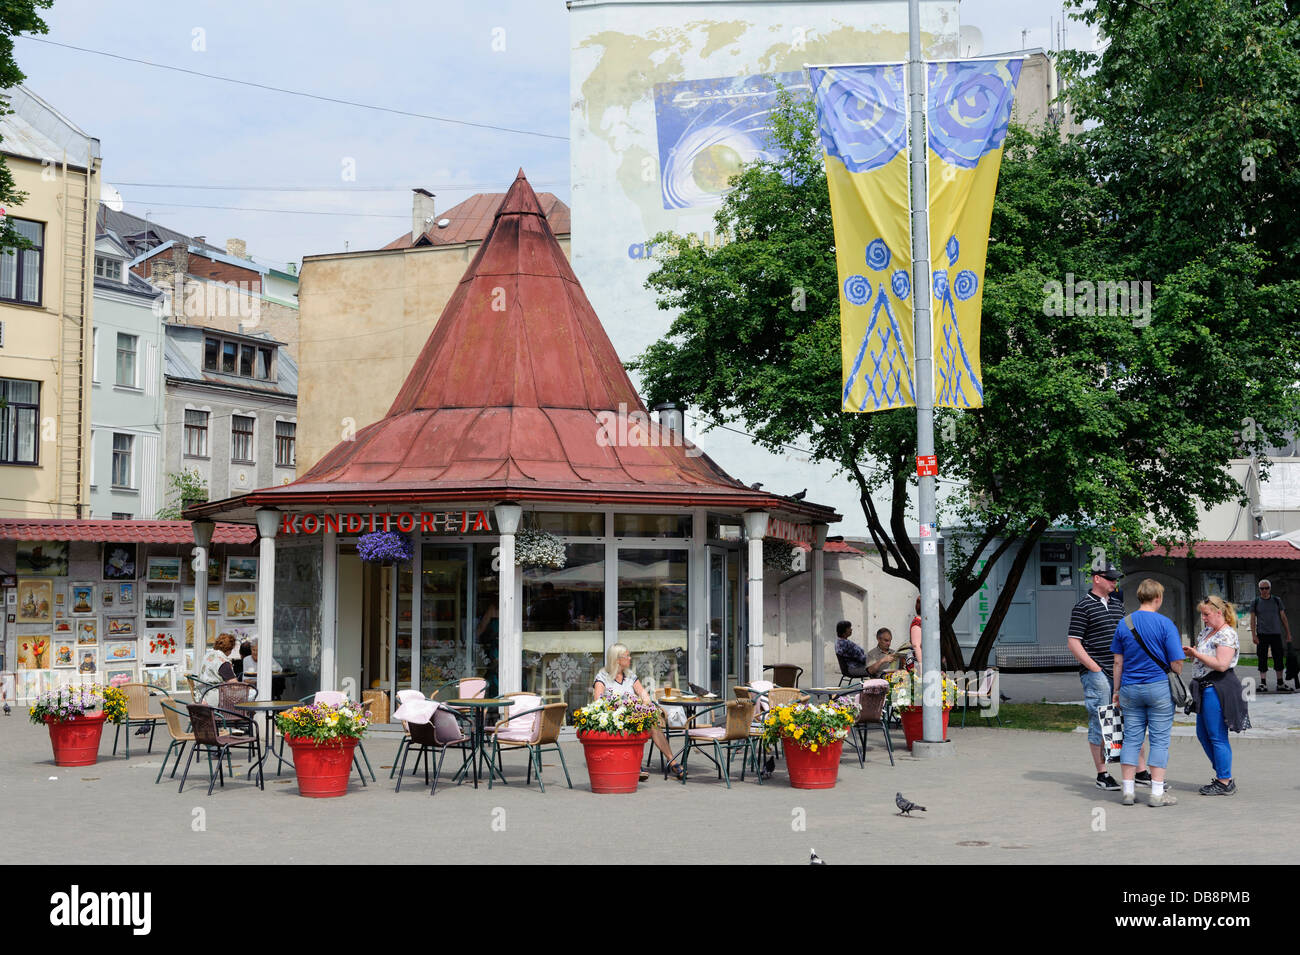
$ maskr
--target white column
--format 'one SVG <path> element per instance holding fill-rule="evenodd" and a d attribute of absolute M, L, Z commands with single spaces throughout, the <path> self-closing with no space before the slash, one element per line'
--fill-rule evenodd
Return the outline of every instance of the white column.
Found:
<path fill-rule="evenodd" d="M 763 646 L 764 615 L 763 610 L 763 564 L 762 545 L 768 522 L 768 514 L 764 511 L 748 511 L 743 514 L 748 542 L 748 621 L 749 669 L 747 676 L 749 680 L 765 679 L 763 672 L 764 659 Z"/>
<path fill-rule="evenodd" d="M 275 537 L 279 528 L 280 512 L 274 509 L 266 508 L 257 510 L 255 515 L 259 534 L 259 556 L 257 586 L 257 621 L 259 658 L 262 662 L 258 669 L 257 688 L 257 700 L 262 701 L 272 700 L 271 663 L 275 649 L 273 645 L 275 546 Z"/>
<path fill-rule="evenodd" d="M 522 639 L 516 613 L 516 591 L 515 538 L 522 517 L 522 508 L 515 503 L 505 502 L 493 506 L 500 534 L 499 555 L 499 630 L 498 685 L 500 694 L 522 691 Z"/>
<path fill-rule="evenodd" d="M 691 540 L 688 584 L 689 632 L 688 655 L 688 676 L 694 676 L 694 682 L 706 687 L 723 697 L 727 696 L 720 687 L 710 686 L 709 651 L 709 570 L 707 552 L 707 510 L 695 508 L 692 512 L 692 525 L 693 531 Z"/>
<path fill-rule="evenodd" d="M 825 656 L 824 587 L 825 583 L 824 560 L 824 547 L 828 529 L 826 524 L 815 524 L 812 549 L 811 614 L 812 686 L 825 686 Z"/>
<path fill-rule="evenodd" d="M 322 552 L 321 630 L 320 689 L 339 689 L 336 657 L 337 635 L 337 535 L 335 531 L 329 529 L 323 533 Z M 351 695 L 359 700 L 360 692 L 359 688 Z"/>
<path fill-rule="evenodd" d="M 216 525 L 210 521 L 194 521 L 191 526 L 196 546 L 192 555 L 195 580 L 194 630 L 193 635 L 195 652 L 193 656 L 196 667 L 207 645 L 206 638 L 208 627 L 208 612 L 209 557 L 211 541 Z"/>

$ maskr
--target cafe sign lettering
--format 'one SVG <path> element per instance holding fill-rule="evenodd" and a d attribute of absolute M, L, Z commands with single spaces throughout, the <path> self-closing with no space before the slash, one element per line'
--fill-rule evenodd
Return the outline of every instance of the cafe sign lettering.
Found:
<path fill-rule="evenodd" d="M 404 512 L 393 514 L 364 513 L 316 514 L 283 514 L 279 534 L 313 534 L 327 532 L 339 534 L 355 534 L 391 531 L 410 533 L 461 535 L 494 531 L 488 510 L 464 510 L 460 511 L 440 511 Z"/>
<path fill-rule="evenodd" d="M 811 543 L 813 539 L 813 529 L 811 524 L 799 524 L 770 517 L 765 536 L 791 542 Z"/>

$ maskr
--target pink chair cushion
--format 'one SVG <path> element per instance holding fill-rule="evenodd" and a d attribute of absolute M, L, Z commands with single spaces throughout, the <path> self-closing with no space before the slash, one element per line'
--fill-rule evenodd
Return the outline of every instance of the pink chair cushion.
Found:
<path fill-rule="evenodd" d="M 415 700 L 421 700 L 425 699 L 425 695 L 421 691 L 409 689 L 397 691 L 396 695 L 399 705 L 408 701 Z"/>
<path fill-rule="evenodd" d="M 472 699 L 483 698 L 485 694 L 487 682 L 484 678 L 466 678 L 459 681 L 458 695 L 462 699 Z"/>
<path fill-rule="evenodd" d="M 702 727 L 690 729 L 688 733 L 692 738 L 701 739 L 721 739 L 725 734 L 725 727 Z"/>
<path fill-rule="evenodd" d="M 404 701 L 392 715 L 393 719 L 404 723 L 425 724 L 432 722 L 435 713 L 440 705 L 435 701 L 420 698 Z"/>
<path fill-rule="evenodd" d="M 339 706 L 347 701 L 346 694 L 338 691 L 329 691 L 323 690 L 317 692 L 314 697 L 314 702 L 326 705 L 335 706 Z"/>
<path fill-rule="evenodd" d="M 515 696 L 508 715 L 509 720 L 504 729 L 496 730 L 500 739 L 521 742 L 531 740 L 537 727 L 537 722 L 542 713 L 532 713 L 519 719 L 513 719 L 514 714 L 536 709 L 542 705 L 541 697 L 530 695 Z"/>
<path fill-rule="evenodd" d="M 863 681 L 862 686 L 864 691 L 884 690 L 888 690 L 889 684 L 887 680 L 881 679 L 868 679 Z"/>

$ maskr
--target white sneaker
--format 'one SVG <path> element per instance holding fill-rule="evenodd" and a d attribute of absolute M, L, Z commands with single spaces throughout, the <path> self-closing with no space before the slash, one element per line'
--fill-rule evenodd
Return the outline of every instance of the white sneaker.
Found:
<path fill-rule="evenodd" d="M 1148 806 L 1155 808 L 1177 804 L 1177 798 L 1167 791 L 1160 796 L 1151 795 L 1148 800 Z"/>
<path fill-rule="evenodd" d="M 1135 805 L 1136 797 L 1135 792 L 1125 792 L 1122 797 L 1122 805 L 1129 806 Z"/>

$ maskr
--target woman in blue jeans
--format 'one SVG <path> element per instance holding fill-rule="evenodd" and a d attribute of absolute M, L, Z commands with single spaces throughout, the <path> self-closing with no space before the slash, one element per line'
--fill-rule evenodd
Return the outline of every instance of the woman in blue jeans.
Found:
<path fill-rule="evenodd" d="M 1186 655 L 1195 660 L 1192 689 L 1197 711 L 1197 737 L 1213 766 L 1215 777 L 1198 791 L 1203 795 L 1235 795 L 1237 788 L 1232 777 L 1232 755 L 1228 737 L 1228 731 L 1238 732 L 1250 727 L 1248 708 L 1235 669 L 1239 656 L 1239 637 L 1234 628 L 1237 622 L 1234 608 L 1219 596 L 1209 596 L 1198 607 L 1204 626 L 1194 647 L 1185 647 Z"/>
<path fill-rule="evenodd" d="M 1122 801 L 1124 805 L 1135 805 L 1135 780 L 1142 743 L 1149 733 L 1150 747 L 1147 762 L 1151 775 L 1151 792 L 1148 803 L 1152 808 L 1176 804 L 1176 798 L 1165 791 L 1165 776 L 1175 709 L 1164 664 L 1176 673 L 1181 673 L 1184 656 L 1178 632 L 1170 620 L 1158 612 L 1163 600 L 1163 586 L 1157 581 L 1147 578 L 1136 589 L 1140 608 L 1118 624 L 1110 649 L 1114 654 L 1115 691 L 1112 698 L 1123 712 L 1122 777 Z M 1134 629 L 1142 641 L 1134 637 Z"/>

